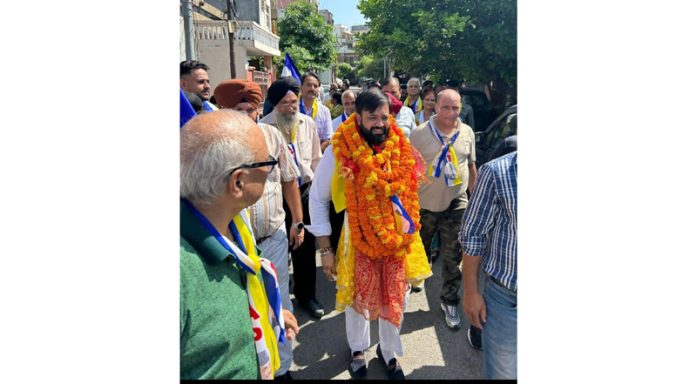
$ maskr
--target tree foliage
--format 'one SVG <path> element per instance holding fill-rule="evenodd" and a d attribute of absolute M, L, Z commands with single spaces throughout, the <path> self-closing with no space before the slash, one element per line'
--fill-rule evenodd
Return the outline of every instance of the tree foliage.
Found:
<path fill-rule="evenodd" d="M 337 77 L 342 79 L 348 77 L 348 76 L 353 70 L 353 69 L 350 64 L 346 63 L 339 63 L 336 67 L 336 73 Z"/>
<path fill-rule="evenodd" d="M 517 48 L 516 33 L 517 25 L 516 0 L 360 0 L 358 7 L 368 21 L 369 31 L 361 36 L 356 49 L 361 53 L 378 57 L 384 55 L 390 58 L 396 70 L 413 76 L 428 75 L 436 81 L 455 80 L 464 80 L 468 83 L 494 84 L 494 91 L 503 92 L 514 100 L 516 96 Z"/>
<path fill-rule="evenodd" d="M 384 69 L 383 58 L 375 58 L 374 56 L 366 54 L 362 54 L 356 66 L 356 73 L 358 78 L 364 79 L 368 78 L 377 79 L 383 78 Z"/>
<path fill-rule="evenodd" d="M 309 2 L 303 1 L 297 1 L 290 4 L 286 9 L 283 18 L 278 21 L 278 32 L 280 39 L 280 48 L 283 58 L 285 53 L 289 53 L 293 60 L 299 72 L 304 72 L 310 70 L 321 71 L 326 69 L 333 64 L 335 59 L 337 42 L 331 26 L 327 25 L 323 18 Z"/>

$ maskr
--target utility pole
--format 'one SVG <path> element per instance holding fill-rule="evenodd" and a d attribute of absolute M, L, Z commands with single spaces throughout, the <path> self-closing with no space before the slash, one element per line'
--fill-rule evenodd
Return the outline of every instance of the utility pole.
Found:
<path fill-rule="evenodd" d="M 184 22 L 185 45 L 186 49 L 186 60 L 195 60 L 196 58 L 194 46 L 193 15 L 191 0 L 181 0 L 182 10 Z"/>
<path fill-rule="evenodd" d="M 227 9 L 229 37 L 228 35 L 229 42 L 230 60 L 230 75 L 232 79 L 236 79 L 236 73 L 235 52 L 234 47 L 235 43 L 234 38 L 234 34 L 236 31 L 237 24 L 236 15 L 236 7 L 234 3 L 235 0 L 227 0 L 228 5 Z"/>

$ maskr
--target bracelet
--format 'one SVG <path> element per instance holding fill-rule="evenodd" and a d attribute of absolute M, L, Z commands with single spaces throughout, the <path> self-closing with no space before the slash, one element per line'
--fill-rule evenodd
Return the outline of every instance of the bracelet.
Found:
<path fill-rule="evenodd" d="M 332 250 L 331 247 L 323 247 L 325 248 L 320 248 L 317 250 L 322 257 L 329 254 Z"/>

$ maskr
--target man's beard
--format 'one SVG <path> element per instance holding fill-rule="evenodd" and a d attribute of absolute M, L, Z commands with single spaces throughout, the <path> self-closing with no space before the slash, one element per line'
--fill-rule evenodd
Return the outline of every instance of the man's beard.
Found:
<path fill-rule="evenodd" d="M 299 123 L 299 112 L 296 112 L 290 113 L 277 113 L 276 115 L 278 127 L 281 131 L 281 132 L 286 133 L 289 137 L 292 127 Z"/>
<path fill-rule="evenodd" d="M 389 132 L 390 128 L 386 125 L 382 127 L 383 133 L 381 134 L 373 134 L 370 129 L 368 129 L 360 122 L 360 129 L 368 144 L 373 145 L 379 145 L 383 143 L 387 139 Z"/>

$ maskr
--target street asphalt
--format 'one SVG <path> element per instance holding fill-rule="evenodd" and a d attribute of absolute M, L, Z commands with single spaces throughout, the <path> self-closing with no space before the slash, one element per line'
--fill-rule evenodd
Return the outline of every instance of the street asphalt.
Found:
<path fill-rule="evenodd" d="M 452 330 L 446 325 L 439 297 L 441 278 L 442 256 L 433 261 L 433 276 L 426 280 L 425 289 L 417 293 L 411 292 L 401 331 L 401 336 L 405 354 L 399 360 L 407 379 L 483 379 L 483 359 L 482 352 L 473 349 L 467 342 L 467 331 L 469 324 L 460 307 L 461 326 L 460 330 Z M 295 307 L 295 314 L 301 329 L 294 343 L 294 361 L 290 371 L 294 379 L 351 379 L 349 368 L 350 353 L 346 339 L 345 322 L 345 314 L 335 311 L 335 283 L 327 281 L 321 270 L 321 262 L 317 256 L 317 299 L 323 304 L 326 314 L 318 321 L 302 309 Z M 367 379 L 387 379 L 385 365 L 377 358 L 376 349 L 378 341 L 377 320 L 371 323 L 370 347 L 365 353 L 368 369 Z"/>

